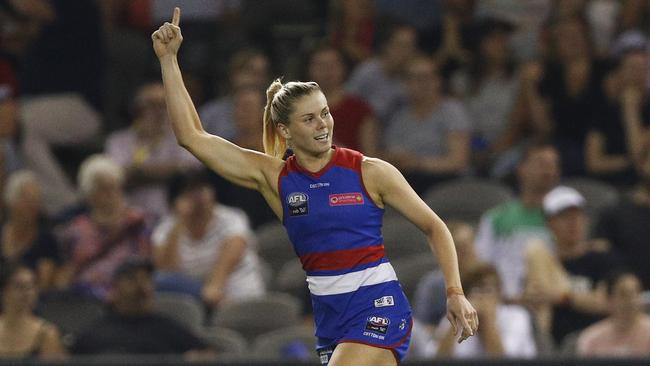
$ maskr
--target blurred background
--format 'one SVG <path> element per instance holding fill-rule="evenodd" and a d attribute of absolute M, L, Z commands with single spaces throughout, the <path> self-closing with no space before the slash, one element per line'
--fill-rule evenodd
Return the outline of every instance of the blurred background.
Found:
<path fill-rule="evenodd" d="M 311 305 L 302 269 L 281 226 L 260 195 L 222 180 L 176 144 L 167 115 L 159 66 L 151 46 L 151 33 L 171 17 L 174 6 L 182 7 L 181 28 L 185 40 L 178 55 L 184 79 L 206 130 L 247 148 L 262 151 L 262 120 L 266 88 L 274 78 L 317 81 L 326 96 L 335 122 L 334 144 L 387 160 L 398 167 L 427 204 L 446 221 L 455 239 L 465 292 L 479 312 L 481 331 L 467 342 L 457 346 L 445 318 L 445 283 L 424 237 L 413 225 L 388 208 L 384 220 L 385 247 L 413 307 L 415 320 L 408 365 L 450 362 L 558 364 L 567 360 L 588 366 L 597 358 L 613 359 L 607 364 L 639 364 L 650 359 L 650 70 L 650 0 L 0 0 L 0 186 L 3 201 L 0 220 L 0 364 L 37 359 L 67 364 L 110 363 L 161 364 L 163 355 L 175 365 L 193 361 L 216 364 L 317 364 Z"/>

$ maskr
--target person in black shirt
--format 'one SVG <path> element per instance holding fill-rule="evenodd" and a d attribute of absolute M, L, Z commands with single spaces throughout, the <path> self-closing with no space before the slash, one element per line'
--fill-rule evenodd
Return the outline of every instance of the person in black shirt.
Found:
<path fill-rule="evenodd" d="M 558 186 L 545 196 L 543 206 L 548 226 L 554 238 L 555 253 L 551 253 L 546 245 L 533 245 L 529 251 L 529 269 L 525 297 L 526 301 L 533 309 L 539 329 L 551 335 L 558 345 L 568 334 L 582 329 L 599 320 L 608 313 L 606 292 L 604 282 L 607 272 L 620 266 L 619 261 L 614 253 L 597 250 L 597 242 L 588 240 L 588 218 L 584 209 L 586 202 L 583 196 L 572 187 Z"/>
<path fill-rule="evenodd" d="M 552 132 L 551 136 L 561 154 L 562 160 L 562 171 L 564 176 L 583 175 L 585 168 L 583 155 L 585 138 L 593 120 L 594 106 L 602 102 L 601 83 L 607 65 L 594 56 L 590 46 L 587 31 L 587 26 L 582 19 L 575 17 L 566 17 L 551 25 L 550 33 L 552 41 L 550 51 L 553 56 L 546 64 L 544 70 L 544 76 L 539 85 L 540 98 L 535 100 L 544 102 L 534 108 L 546 108 L 548 115 L 547 128 Z"/>
<path fill-rule="evenodd" d="M 644 288 L 650 288 L 650 267 L 647 262 L 650 254 L 649 238 L 650 234 L 650 141 L 648 141 L 642 151 L 640 161 L 637 168 L 640 180 L 635 190 L 618 205 L 607 209 L 601 216 L 596 232 L 597 236 L 608 240 L 612 246 L 621 256 L 627 266 L 641 279 Z"/>
<path fill-rule="evenodd" d="M 0 258 L 7 263 L 21 263 L 33 270 L 36 276 L 38 290 L 50 290 L 54 288 L 58 269 L 62 260 L 57 241 L 51 231 L 49 223 L 42 210 L 42 203 L 41 186 L 36 175 L 32 172 L 27 170 L 21 170 L 13 173 L 8 179 L 5 186 L 3 200 L 7 209 L 6 218 L 0 227 L 0 239 L 2 243 L 0 247 Z"/>
<path fill-rule="evenodd" d="M 81 334 L 73 348 L 73 353 L 78 354 L 181 354 L 190 359 L 208 359 L 214 355 L 207 345 L 190 331 L 174 321 L 154 313 L 153 307 L 154 287 L 152 276 L 153 264 L 147 260 L 134 257 L 126 260 L 115 272 L 112 290 L 110 296 L 110 304 L 107 314 L 89 327 L 89 329 Z"/>
<path fill-rule="evenodd" d="M 585 146 L 585 159 L 587 171 L 592 176 L 618 186 L 631 186 L 638 178 L 633 164 L 638 161 L 643 142 L 643 136 L 650 132 L 650 96 L 647 91 L 647 80 L 648 56 L 645 49 L 630 49 L 621 56 L 618 67 L 607 76 L 604 86 L 607 96 L 606 102 L 595 106 L 595 113 L 592 127 L 587 135 Z"/>

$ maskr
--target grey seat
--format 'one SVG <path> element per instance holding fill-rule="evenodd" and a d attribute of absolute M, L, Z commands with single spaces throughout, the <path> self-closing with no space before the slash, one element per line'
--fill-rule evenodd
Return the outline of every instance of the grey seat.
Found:
<path fill-rule="evenodd" d="M 284 264 L 277 275 L 274 284 L 274 288 L 281 292 L 288 293 L 295 297 L 300 298 L 305 295 L 305 293 L 307 286 L 305 273 L 300 262 L 297 258 L 293 258 Z"/>
<path fill-rule="evenodd" d="M 391 261 L 404 292 L 409 300 L 413 302 L 414 298 L 414 294 L 418 284 L 422 277 L 429 272 L 437 268 L 437 264 L 431 252 L 429 251 L 428 255 L 413 255 L 399 258 L 396 260 Z"/>
<path fill-rule="evenodd" d="M 218 310 L 213 320 L 214 326 L 232 329 L 240 333 L 249 341 L 261 334 L 284 327 L 296 325 L 300 322 L 301 304 L 299 300 L 290 295 L 282 293 L 269 293 L 260 298 L 249 299 L 232 302 L 223 303 Z"/>
<path fill-rule="evenodd" d="M 170 292 L 158 292 L 155 297 L 154 306 L 157 313 L 179 322 L 194 332 L 198 332 L 204 324 L 205 319 L 205 315 L 203 307 L 196 299 L 188 295 Z"/>
<path fill-rule="evenodd" d="M 446 220 L 454 219 L 476 223 L 485 212 L 491 208 L 514 198 L 513 193 L 510 188 L 498 182 L 486 179 L 468 178 L 464 178 L 448 182 L 435 186 L 423 194 L 424 201 L 442 218 Z"/>
<path fill-rule="evenodd" d="M 391 260 L 412 255 L 431 253 L 426 236 L 414 225 L 411 222 L 400 216 L 385 217 L 383 223 L 382 232 L 386 254 Z"/>
<path fill-rule="evenodd" d="M 260 359 L 283 360 L 288 360 L 295 359 L 314 362 L 318 362 L 318 358 L 315 351 L 316 343 L 316 339 L 312 330 L 304 326 L 294 326 L 285 328 L 262 334 L 256 338 L 253 347 L 255 355 Z"/>
<path fill-rule="evenodd" d="M 297 257 L 284 227 L 278 223 L 271 223 L 262 226 L 256 230 L 256 234 L 258 241 L 258 253 L 271 267 L 274 273 L 278 273 L 283 265 L 290 259 Z"/>
<path fill-rule="evenodd" d="M 65 293 L 59 294 L 51 294 L 42 298 L 37 311 L 40 316 L 56 325 L 62 333 L 63 341 L 66 346 L 71 346 L 75 341 L 78 335 L 88 329 L 97 320 L 104 315 L 105 311 L 104 305 L 96 300 L 86 297 Z"/>
<path fill-rule="evenodd" d="M 249 345 L 245 338 L 239 333 L 231 329 L 219 327 L 205 327 L 199 332 L 199 336 L 213 349 L 221 356 L 243 356 L 249 352 Z"/>

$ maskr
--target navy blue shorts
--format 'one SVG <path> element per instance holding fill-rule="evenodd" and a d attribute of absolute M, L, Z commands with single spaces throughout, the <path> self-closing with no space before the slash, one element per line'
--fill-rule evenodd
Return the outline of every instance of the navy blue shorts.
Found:
<path fill-rule="evenodd" d="M 410 341 L 412 324 L 411 312 L 396 314 L 383 310 L 385 311 L 374 311 L 368 314 L 364 314 L 357 317 L 357 321 L 352 323 L 345 331 L 340 339 L 336 340 L 319 337 L 317 351 L 322 365 L 327 365 L 336 346 L 341 343 L 357 343 L 390 350 L 393 352 L 398 364 L 402 362 L 408 350 Z"/>

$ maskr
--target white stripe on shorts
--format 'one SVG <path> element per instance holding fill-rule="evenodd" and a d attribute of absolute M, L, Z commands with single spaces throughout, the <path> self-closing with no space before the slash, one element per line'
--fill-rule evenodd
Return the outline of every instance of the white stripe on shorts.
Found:
<path fill-rule="evenodd" d="M 371 285 L 397 280 L 397 277 L 391 263 L 385 262 L 377 266 L 365 269 L 361 271 L 353 272 L 341 275 L 331 276 L 307 276 L 307 281 L 310 292 L 314 295 L 318 296 L 333 295 L 347 293 L 355 291 L 361 287 Z"/>

